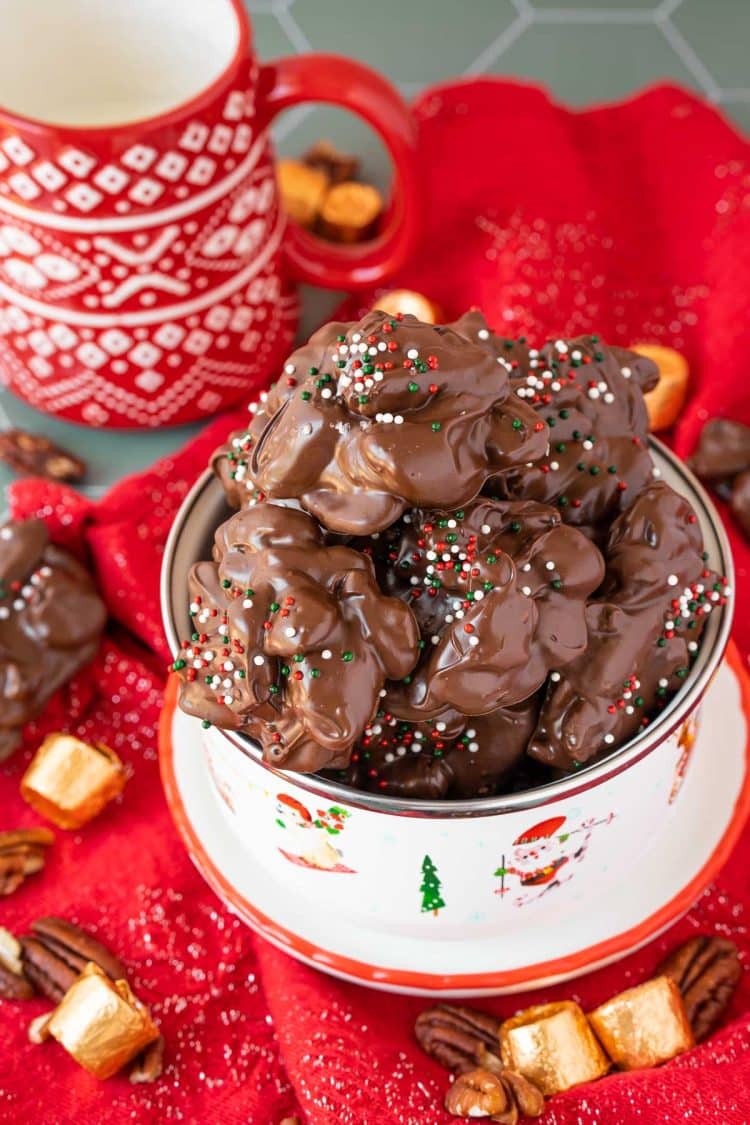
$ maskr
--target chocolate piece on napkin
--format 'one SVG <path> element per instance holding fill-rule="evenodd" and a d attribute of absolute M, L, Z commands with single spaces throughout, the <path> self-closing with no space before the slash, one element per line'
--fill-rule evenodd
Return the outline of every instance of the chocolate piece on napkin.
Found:
<path fill-rule="evenodd" d="M 19 742 L 21 729 L 26 722 L 40 714 L 50 696 L 76 672 L 93 658 L 106 620 L 106 609 L 85 569 L 66 552 L 50 543 L 45 525 L 40 519 L 22 522 L 10 522 L 0 527 L 0 716 L 0 760 L 9 755 Z"/>

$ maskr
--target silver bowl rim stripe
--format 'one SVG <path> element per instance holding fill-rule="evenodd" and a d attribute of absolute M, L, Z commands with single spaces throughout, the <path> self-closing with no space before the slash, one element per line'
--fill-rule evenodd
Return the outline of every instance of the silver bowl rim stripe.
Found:
<path fill-rule="evenodd" d="M 734 601 L 722 610 L 719 629 L 710 651 L 702 646 L 690 677 L 653 724 L 605 758 L 572 774 L 530 790 L 490 797 L 450 800 L 422 800 L 383 796 L 349 787 L 316 775 L 281 770 L 263 761 L 259 746 L 251 739 L 237 732 L 211 728 L 285 785 L 293 784 L 323 800 L 383 814 L 444 819 L 485 816 L 543 807 L 598 786 L 638 763 L 666 740 L 696 708 L 708 687 L 727 647 L 731 630 Z M 189 491 L 176 515 L 166 543 L 160 579 L 160 597 L 163 623 L 171 652 L 176 656 L 180 649 L 180 638 L 175 625 L 171 595 L 173 562 L 178 542 L 196 504 L 208 489 L 221 487 L 211 468 L 203 472 Z M 721 520 L 706 491 L 683 462 L 659 440 L 650 435 L 649 443 L 660 458 L 666 461 L 687 486 L 685 495 L 711 526 L 717 541 L 720 558 L 714 561 L 734 589 L 734 569 L 729 541 Z"/>

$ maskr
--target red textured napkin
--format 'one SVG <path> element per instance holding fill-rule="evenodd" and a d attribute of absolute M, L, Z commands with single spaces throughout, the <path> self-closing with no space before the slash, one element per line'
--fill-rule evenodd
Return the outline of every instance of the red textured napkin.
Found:
<path fill-rule="evenodd" d="M 296 963 L 254 936 L 222 908 L 195 873 L 171 824 L 159 783 L 155 736 L 167 653 L 159 622 L 157 582 L 164 537 L 184 493 L 231 422 L 218 421 L 182 454 L 119 486 L 95 508 L 70 491 L 29 481 L 10 490 L 16 515 L 43 514 L 55 538 L 89 554 L 116 622 L 96 663 L 53 702 L 44 720 L 27 731 L 26 749 L 0 772 L 2 827 L 37 822 L 18 797 L 17 780 L 43 732 L 63 726 L 114 745 L 132 772 L 123 799 L 80 833 L 60 833 L 45 871 L 0 905 L 0 923 L 20 931 L 35 917 L 52 911 L 80 920 L 127 958 L 138 993 L 152 1006 L 168 1040 L 166 1076 L 155 1086 L 131 1088 L 122 1077 L 100 1085 L 72 1063 L 55 1044 L 35 1048 L 25 1042 L 25 1024 L 44 1004 L 0 1005 L 0 1122 L 89 1125 L 131 1121 L 275 1125 L 290 1113 L 313 1125 L 441 1125 L 451 1120 L 440 1108 L 448 1077 L 417 1050 L 409 1031 L 424 1000 L 386 996 L 335 981 Z M 746 366 L 750 348 L 750 193 L 746 144 L 711 110 L 681 91 L 664 87 L 617 107 L 575 114 L 552 104 L 537 89 L 481 80 L 424 94 L 418 104 L 427 226 L 420 253 L 398 282 L 427 291 L 453 316 L 474 302 L 510 335 L 598 330 L 610 343 L 650 339 L 675 345 L 688 355 L 694 373 L 693 396 L 675 437 L 679 452 L 690 451 L 704 418 L 720 412 L 750 422 Z M 727 1024 L 710 1042 L 660 1070 L 612 1077 L 553 1099 L 543 1120 L 548 1125 L 588 1125 L 594 1122 L 747 1125 L 750 1113 L 750 976 L 746 975 Z M 482 1004 L 503 1015 L 529 1002 L 573 995 L 589 1006 L 647 975 L 668 947 L 697 930 L 730 935 L 749 956 L 750 842 L 747 833 L 730 863 L 685 919 L 644 951 L 568 985 Z M 745 658 L 750 647 L 748 550 L 731 528 L 739 567 L 738 638 Z"/>

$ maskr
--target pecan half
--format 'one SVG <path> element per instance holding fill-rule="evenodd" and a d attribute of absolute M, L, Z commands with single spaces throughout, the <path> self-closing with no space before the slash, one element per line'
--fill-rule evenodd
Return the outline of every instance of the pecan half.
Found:
<path fill-rule="evenodd" d="M 60 918 L 47 917 L 38 920 L 32 924 L 33 936 L 21 937 L 24 971 L 39 992 L 54 1002 L 59 1002 L 88 962 L 93 960 L 112 980 L 127 978 L 125 965 L 108 949 L 89 933 L 72 923 Z"/>
<path fill-rule="evenodd" d="M 78 482 L 83 479 L 87 470 L 87 463 L 45 437 L 19 429 L 10 429 L 0 434 L 0 459 L 16 472 L 28 475 L 39 476 L 59 481 Z"/>
<path fill-rule="evenodd" d="M 538 1117 L 543 1113 L 545 1101 L 544 1096 L 537 1086 L 525 1077 L 512 1070 L 504 1070 L 501 1076 L 501 1080 L 512 1096 L 518 1116 L 534 1118 Z M 507 1119 L 507 1125 L 515 1125 L 516 1117 Z M 506 1125 L 506 1119 L 495 1117 L 501 1125 Z"/>
<path fill-rule="evenodd" d="M 466 1118 L 488 1117 L 499 1125 L 515 1125 L 521 1116 L 538 1117 L 544 1110 L 544 1099 L 537 1087 L 516 1072 L 508 1071 L 497 1073 L 478 1068 L 458 1076 L 445 1096 L 445 1109 L 455 1116 Z"/>
<path fill-rule="evenodd" d="M 165 1046 L 165 1039 L 160 1035 L 157 1039 L 153 1040 L 135 1059 L 129 1072 L 129 1080 L 131 1084 L 141 1084 L 154 1082 L 161 1076 L 163 1069 L 163 1058 Z"/>
<path fill-rule="evenodd" d="M 42 943 L 33 938 L 25 936 L 21 938 L 23 954 L 23 966 L 26 977 L 32 982 L 36 991 L 55 1003 L 59 1002 L 77 978 L 85 963 L 76 968 L 49 951 Z"/>
<path fill-rule="evenodd" d="M 493 1016 L 470 1008 L 445 1004 L 441 1004 L 420 1013 L 415 1023 L 415 1035 L 422 1049 L 439 1063 L 455 1073 L 461 1074 L 480 1066 L 492 1071 L 499 1071 L 503 1068 L 499 1056 L 499 1034 L 500 1021 Z"/>
<path fill-rule="evenodd" d="M 739 960 L 737 947 L 728 939 L 701 935 L 690 939 L 667 956 L 658 968 L 655 975 L 666 975 L 674 981 L 681 991 L 687 1015 L 696 1041 L 702 1041 L 717 1027 L 723 1017 L 742 973 L 742 966 Z"/>
<path fill-rule="evenodd" d="M 42 828 L 11 830 L 0 832 L 0 895 L 8 895 L 14 892 L 23 882 L 28 875 L 38 872 L 44 865 L 46 848 L 54 842 L 54 834 L 48 829 Z"/>

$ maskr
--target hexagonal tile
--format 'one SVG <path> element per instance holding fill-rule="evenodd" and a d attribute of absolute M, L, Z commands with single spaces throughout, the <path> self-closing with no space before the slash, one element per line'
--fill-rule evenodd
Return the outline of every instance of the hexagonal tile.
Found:
<path fill-rule="evenodd" d="M 748 45 L 750 41 L 750 4 L 743 0 L 713 0 L 709 3 L 704 0 L 685 0 L 672 17 L 672 21 L 702 61 L 718 85 L 725 88 L 746 87 L 750 84 L 750 68 L 748 64 Z"/>
<path fill-rule="evenodd" d="M 721 108 L 726 114 L 730 121 L 739 128 L 741 132 L 750 137 L 750 99 L 746 101 L 731 101 L 723 104 Z"/>
<path fill-rule="evenodd" d="M 653 82 L 665 79 L 677 81 L 691 88 L 696 88 L 695 79 L 656 28 L 645 25 L 588 25 L 576 23 L 567 25 L 531 25 L 496 61 L 490 69 L 491 73 L 536 80 L 549 87 L 554 96 L 576 105 L 616 99 Z"/>
<path fill-rule="evenodd" d="M 342 6 L 341 0 L 317 0 L 295 4 L 292 10 L 294 17 L 310 41 L 314 50 L 340 53 L 363 61 L 396 81 L 429 83 L 463 72 L 482 50 L 518 17 L 511 0 L 475 0 L 459 5 L 443 1 L 424 4 L 409 0 L 380 0 L 376 3 L 360 3 Z"/>

